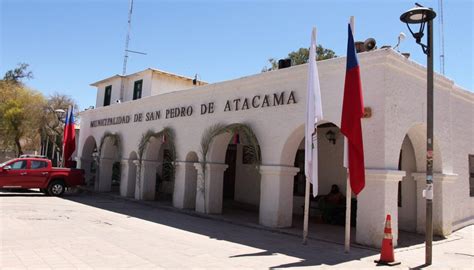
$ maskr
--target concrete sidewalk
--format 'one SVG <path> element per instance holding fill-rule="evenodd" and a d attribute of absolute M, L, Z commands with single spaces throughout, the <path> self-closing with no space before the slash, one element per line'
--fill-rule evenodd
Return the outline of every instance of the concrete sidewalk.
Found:
<path fill-rule="evenodd" d="M 214 220 L 256 229 L 295 236 L 302 239 L 303 221 L 303 216 L 294 216 L 292 227 L 286 228 L 269 228 L 258 223 L 258 211 L 252 211 L 235 208 L 224 208 L 221 215 L 199 213 L 191 209 L 178 209 L 172 206 L 172 203 L 168 201 L 150 201 L 136 200 L 132 198 L 120 196 L 117 192 L 96 192 L 92 190 L 82 188 L 81 190 L 88 193 L 106 197 L 115 200 L 122 200 L 147 206 L 197 217 Z M 308 239 L 343 245 L 345 241 L 344 237 L 345 235 L 344 226 L 331 225 L 314 222 L 310 216 L 309 226 Z M 418 246 L 423 244 L 425 239 L 424 235 L 409 232 L 399 231 L 399 243 L 397 251 L 401 251 L 414 246 Z M 355 228 L 351 227 L 351 246 L 374 251 L 379 252 L 379 249 L 355 243 Z M 433 244 L 442 243 L 445 239 L 434 235 Z M 452 240 L 452 236 L 448 239 Z"/>
<path fill-rule="evenodd" d="M 204 218 L 191 215 L 183 215 L 181 211 L 148 203 L 136 202 L 115 198 L 109 195 L 88 193 L 66 196 L 62 198 L 47 197 L 37 193 L 18 194 L 0 193 L 1 223 L 0 232 L 1 238 L 0 269 L 187 269 L 191 268 L 236 269 L 262 269 L 296 267 L 319 268 L 345 268 L 358 269 L 375 268 L 374 259 L 378 258 L 378 252 L 354 246 L 349 254 L 343 253 L 343 246 L 325 241 L 311 240 L 307 246 L 301 245 L 301 237 L 288 234 L 224 222 L 215 218 Z M 434 244 L 434 268 L 470 269 L 473 264 L 473 226 L 457 231 L 452 237 Z M 395 258 L 403 263 L 396 268 L 406 269 L 421 266 L 424 259 L 424 246 L 415 246 L 398 250 Z"/>

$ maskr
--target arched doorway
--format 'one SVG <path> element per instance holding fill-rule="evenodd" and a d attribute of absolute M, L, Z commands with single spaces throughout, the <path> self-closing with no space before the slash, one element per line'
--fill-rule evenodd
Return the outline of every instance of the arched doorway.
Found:
<path fill-rule="evenodd" d="M 310 218 L 312 222 L 317 223 L 333 225 L 344 225 L 345 219 L 345 200 L 342 196 L 346 196 L 346 168 L 343 167 L 344 151 L 344 139 L 338 127 L 332 123 L 324 123 L 317 126 L 318 168 L 318 188 L 317 197 L 313 197 L 313 185 L 311 185 L 310 208 Z M 305 138 L 302 138 L 295 155 L 294 166 L 301 169 L 294 178 L 293 192 L 294 196 L 293 204 L 294 218 L 294 223 L 300 223 L 304 212 L 304 201 L 306 180 L 305 173 Z M 328 200 L 328 196 L 333 198 L 333 194 L 329 195 L 335 184 L 340 193 L 339 199 L 334 199 Z M 355 225 L 355 209 L 352 213 Z M 355 208 L 356 203 L 355 200 L 352 207 Z"/>
<path fill-rule="evenodd" d="M 157 200 L 171 203 L 174 186 L 174 164 L 173 149 L 171 149 L 171 145 L 162 137 L 152 137 L 148 141 L 142 162 L 143 197 L 142 198 L 146 200 Z"/>
<path fill-rule="evenodd" d="M 257 212 L 259 207 L 260 197 L 260 175 L 253 159 L 254 159 L 248 144 L 246 144 L 245 140 L 239 133 L 235 133 L 232 137 L 227 146 L 225 159 L 225 163 L 228 167 L 224 173 L 223 196 L 223 212 L 232 211 L 235 209 L 249 210 Z"/>
<path fill-rule="evenodd" d="M 223 126 L 216 130 L 210 142 L 206 165 L 206 173 L 209 177 L 205 187 L 216 191 L 213 195 L 213 204 L 208 207 L 215 213 L 234 214 L 239 211 L 248 211 L 255 212 L 255 223 L 258 219 L 258 212 L 260 201 L 260 184 L 261 178 L 257 165 L 260 161 L 260 151 L 257 138 L 249 126 L 245 124 L 230 124 L 232 125 Z M 198 199 L 200 190 L 198 185 Z"/>
<path fill-rule="evenodd" d="M 86 186 L 93 187 L 97 177 L 96 175 L 98 158 L 97 153 L 97 146 L 96 141 L 93 136 L 89 136 L 84 143 L 80 159 L 80 166 L 85 172 L 85 178 Z"/>
<path fill-rule="evenodd" d="M 344 228 L 345 220 L 347 172 L 343 165 L 344 155 L 344 138 L 338 126 L 330 122 L 320 122 L 317 128 L 318 170 L 318 195 L 315 199 L 312 194 L 312 185 L 311 187 L 309 219 L 309 235 L 315 235 L 319 238 L 323 238 L 331 241 L 344 242 Z M 304 213 L 304 204 L 305 188 L 306 182 L 304 169 L 305 157 L 305 125 L 300 125 L 291 132 L 283 146 L 280 159 L 282 164 L 289 166 L 298 168 L 299 172 L 294 176 L 294 180 L 291 191 L 293 195 L 292 207 L 288 209 L 291 213 L 284 215 L 292 217 L 292 227 L 303 229 Z M 352 227 L 356 225 L 357 202 L 355 196 L 350 195 L 352 199 L 351 212 L 351 221 Z M 337 186 L 339 191 L 337 196 L 332 195 L 328 196 L 333 185 Z M 351 234 L 355 234 L 355 230 L 351 230 Z M 332 200 L 335 196 L 338 200 Z"/>
<path fill-rule="evenodd" d="M 413 178 L 412 173 L 417 171 L 415 152 L 411 141 L 409 137 L 405 135 L 400 152 L 398 169 L 407 173 L 398 184 L 398 197 L 397 201 L 398 207 L 398 218 L 399 230 L 411 232 L 416 232 L 417 205 L 416 192 L 417 188 L 415 179 Z"/>
<path fill-rule="evenodd" d="M 118 134 L 105 134 L 101 142 L 100 159 L 98 168 L 100 177 L 98 182 L 95 186 L 97 191 L 104 192 L 108 192 L 112 191 L 118 193 L 120 190 L 121 166 L 120 162 L 121 158 L 120 151 L 120 140 Z"/>
<path fill-rule="evenodd" d="M 426 125 L 423 123 L 416 123 L 411 126 L 401 142 L 398 169 L 406 172 L 406 175 L 399 184 L 398 193 L 398 226 L 401 231 L 424 233 L 425 229 L 425 214 L 426 209 L 425 200 L 422 196 L 422 192 L 426 187 L 426 167 L 427 163 L 426 152 Z M 441 174 L 443 170 L 443 158 L 438 140 L 434 136 L 433 145 L 433 172 L 435 176 Z M 433 221 L 435 229 L 439 223 L 434 217 Z M 399 243 L 406 240 L 402 234 L 399 238 Z M 435 182 L 435 191 L 439 189 L 439 184 Z M 435 217 L 441 215 L 434 215 Z"/>

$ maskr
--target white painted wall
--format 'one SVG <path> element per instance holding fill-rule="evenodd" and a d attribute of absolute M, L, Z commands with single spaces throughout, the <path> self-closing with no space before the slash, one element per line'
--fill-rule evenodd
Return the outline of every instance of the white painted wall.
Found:
<path fill-rule="evenodd" d="M 269 187 L 275 173 L 286 172 L 285 166 L 293 167 L 296 151 L 304 136 L 304 121 L 307 66 L 301 65 L 285 69 L 262 73 L 242 78 L 154 96 L 146 96 L 138 101 L 125 102 L 118 105 L 81 112 L 81 130 L 79 150 L 81 156 L 83 143 L 88 136 L 93 136 L 98 142 L 105 131 L 118 132 L 123 138 L 123 156 L 127 158 L 132 151 L 137 151 L 137 145 L 143 133 L 149 129 L 158 131 L 166 127 L 172 127 L 176 134 L 177 159 L 182 162 L 190 151 L 200 153 L 200 139 L 206 128 L 216 123 L 227 124 L 241 122 L 250 124 L 259 141 L 266 175 L 261 187 Z M 366 169 L 380 169 L 371 178 L 381 177 L 384 182 L 380 187 L 392 204 L 394 197 L 388 187 L 394 186 L 399 176 L 390 171 L 388 176 L 381 175 L 386 171 L 398 169 L 399 152 L 406 134 L 413 127 L 425 123 L 426 69 L 391 50 L 377 50 L 372 52 L 358 54 L 364 95 L 364 105 L 372 108 L 372 118 L 362 119 Z M 459 174 L 453 189 L 454 228 L 471 222 L 474 214 L 473 199 L 469 197 L 468 154 L 474 153 L 474 108 L 474 95 L 456 87 L 452 81 L 437 75 L 435 81 L 435 150 L 442 154 L 435 156 L 435 167 L 446 173 Z M 345 57 L 318 62 L 325 120 L 340 124 L 345 66 Z M 224 107 L 227 100 L 277 93 L 294 91 L 297 104 L 224 112 Z M 161 109 L 162 115 L 161 120 L 89 128 L 89 121 L 111 117 L 149 112 Z M 193 106 L 194 112 L 192 116 L 164 119 L 164 113 L 166 109 L 181 106 Z M 200 115 L 200 104 L 215 102 L 215 114 Z M 413 141 L 417 161 L 423 160 L 424 152 L 422 140 L 418 142 Z M 286 174 L 278 179 L 281 187 L 288 187 Z M 285 216 L 277 219 L 264 219 L 265 224 L 280 220 L 287 222 Z M 366 216 L 363 210 L 357 220 L 372 218 L 373 214 Z M 384 214 L 380 212 L 376 222 L 385 220 Z M 367 188 L 367 192 L 378 192 L 378 187 Z M 262 197 L 269 198 L 269 194 L 260 190 Z M 293 208 L 293 204 L 288 208 L 278 206 L 279 211 Z M 330 179 L 341 179 L 339 173 Z M 271 166 L 280 166 L 279 170 L 272 170 Z M 277 194 L 283 194 L 281 190 L 274 190 Z M 267 208 L 274 204 L 264 203 Z M 208 160 L 212 162 L 223 162 L 220 160 Z M 383 209 L 394 209 L 392 205 Z M 423 130 L 417 132 L 423 137 Z M 419 165 L 417 171 L 424 167 Z M 370 182 L 378 183 L 376 179 Z"/>
<path fill-rule="evenodd" d="M 96 108 L 103 107 L 105 94 L 105 88 L 110 85 L 112 86 L 112 92 L 111 97 L 110 106 L 115 105 L 115 101 L 120 98 L 121 78 L 118 77 L 99 84 L 97 88 L 98 89 L 97 91 Z"/>
<path fill-rule="evenodd" d="M 242 163 L 243 153 L 243 145 L 239 144 L 237 147 L 236 172 L 235 179 L 235 187 L 234 200 L 240 202 L 256 206 L 259 206 L 260 194 L 260 175 L 255 165 Z"/>
<path fill-rule="evenodd" d="M 143 80 L 142 89 L 142 98 L 146 97 L 151 95 L 152 77 L 152 71 L 148 69 L 147 70 L 129 75 L 123 80 L 125 80 L 124 87 L 124 101 L 122 102 L 133 101 L 133 99 L 134 85 L 136 81 Z"/>
<path fill-rule="evenodd" d="M 399 229 L 402 230 L 412 232 L 416 232 L 417 220 L 416 181 L 411 174 L 417 170 L 414 150 L 410 140 L 407 135 L 403 141 L 402 150 L 402 155 L 401 170 L 406 172 L 406 176 L 402 178 L 401 185 L 401 195 L 402 193 L 401 207 L 398 208 L 399 222 Z"/>
<path fill-rule="evenodd" d="M 188 89 L 195 87 L 192 82 L 192 80 L 187 80 L 182 78 L 178 78 L 174 76 L 158 72 L 153 72 L 153 83 L 151 89 L 151 95 L 156 95 L 161 94 L 168 93 L 181 90 Z"/>
<path fill-rule="evenodd" d="M 468 154 L 474 154 L 474 115 L 473 94 L 454 86 L 454 91 L 452 91 L 449 100 L 452 116 L 450 120 L 452 163 L 452 172 L 458 174 L 458 178 L 452 186 L 453 190 L 453 204 L 450 208 L 453 209 L 453 228 L 457 229 L 473 223 L 474 215 L 474 197 L 469 197 L 469 173 Z"/>

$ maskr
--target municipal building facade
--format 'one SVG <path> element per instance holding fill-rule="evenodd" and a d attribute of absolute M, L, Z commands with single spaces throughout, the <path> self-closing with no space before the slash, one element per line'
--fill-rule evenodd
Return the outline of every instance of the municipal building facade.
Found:
<path fill-rule="evenodd" d="M 264 226 L 279 228 L 290 227 L 303 212 L 304 194 L 304 135 L 307 71 L 307 65 L 300 65 L 227 81 L 210 84 L 182 76 L 154 69 L 148 69 L 126 76 L 117 75 L 92 84 L 97 88 L 97 102 L 95 108 L 81 112 L 81 129 L 77 152 L 78 166 L 86 170 L 88 185 L 101 192 L 118 192 L 122 196 L 143 200 L 165 200 L 177 208 L 190 209 L 207 214 L 222 214 L 228 206 L 249 209 L 258 214 L 258 223 Z M 421 193 L 425 187 L 426 147 L 426 68 L 390 49 L 358 53 L 366 114 L 362 120 L 366 171 L 366 187 L 356 198 L 353 194 L 353 221 L 357 243 L 380 247 L 386 213 L 392 215 L 392 229 L 396 246 L 399 230 L 423 233 L 425 228 L 425 200 Z M 474 222 L 474 94 L 458 86 L 448 78 L 435 73 L 434 128 L 434 232 L 438 235 L 448 235 L 453 231 Z M 339 130 L 341 115 L 346 59 L 342 57 L 318 62 L 324 119 L 317 127 L 317 140 L 319 155 L 319 195 L 327 194 L 335 183 L 344 194 L 346 187 L 346 172 L 343 166 L 343 137 Z M 311 212 L 312 218 L 317 218 L 318 210 L 315 206 Z"/>

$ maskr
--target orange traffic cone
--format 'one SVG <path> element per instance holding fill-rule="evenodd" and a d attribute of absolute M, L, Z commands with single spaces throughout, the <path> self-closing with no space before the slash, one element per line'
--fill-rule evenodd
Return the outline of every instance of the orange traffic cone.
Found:
<path fill-rule="evenodd" d="M 391 217 L 388 213 L 386 220 L 384 232 L 384 237 L 382 242 L 382 246 L 380 260 L 376 260 L 375 262 L 379 264 L 382 264 L 391 266 L 400 264 L 400 262 L 395 262 L 394 255 L 394 251 L 392 238 L 391 221 Z"/>

